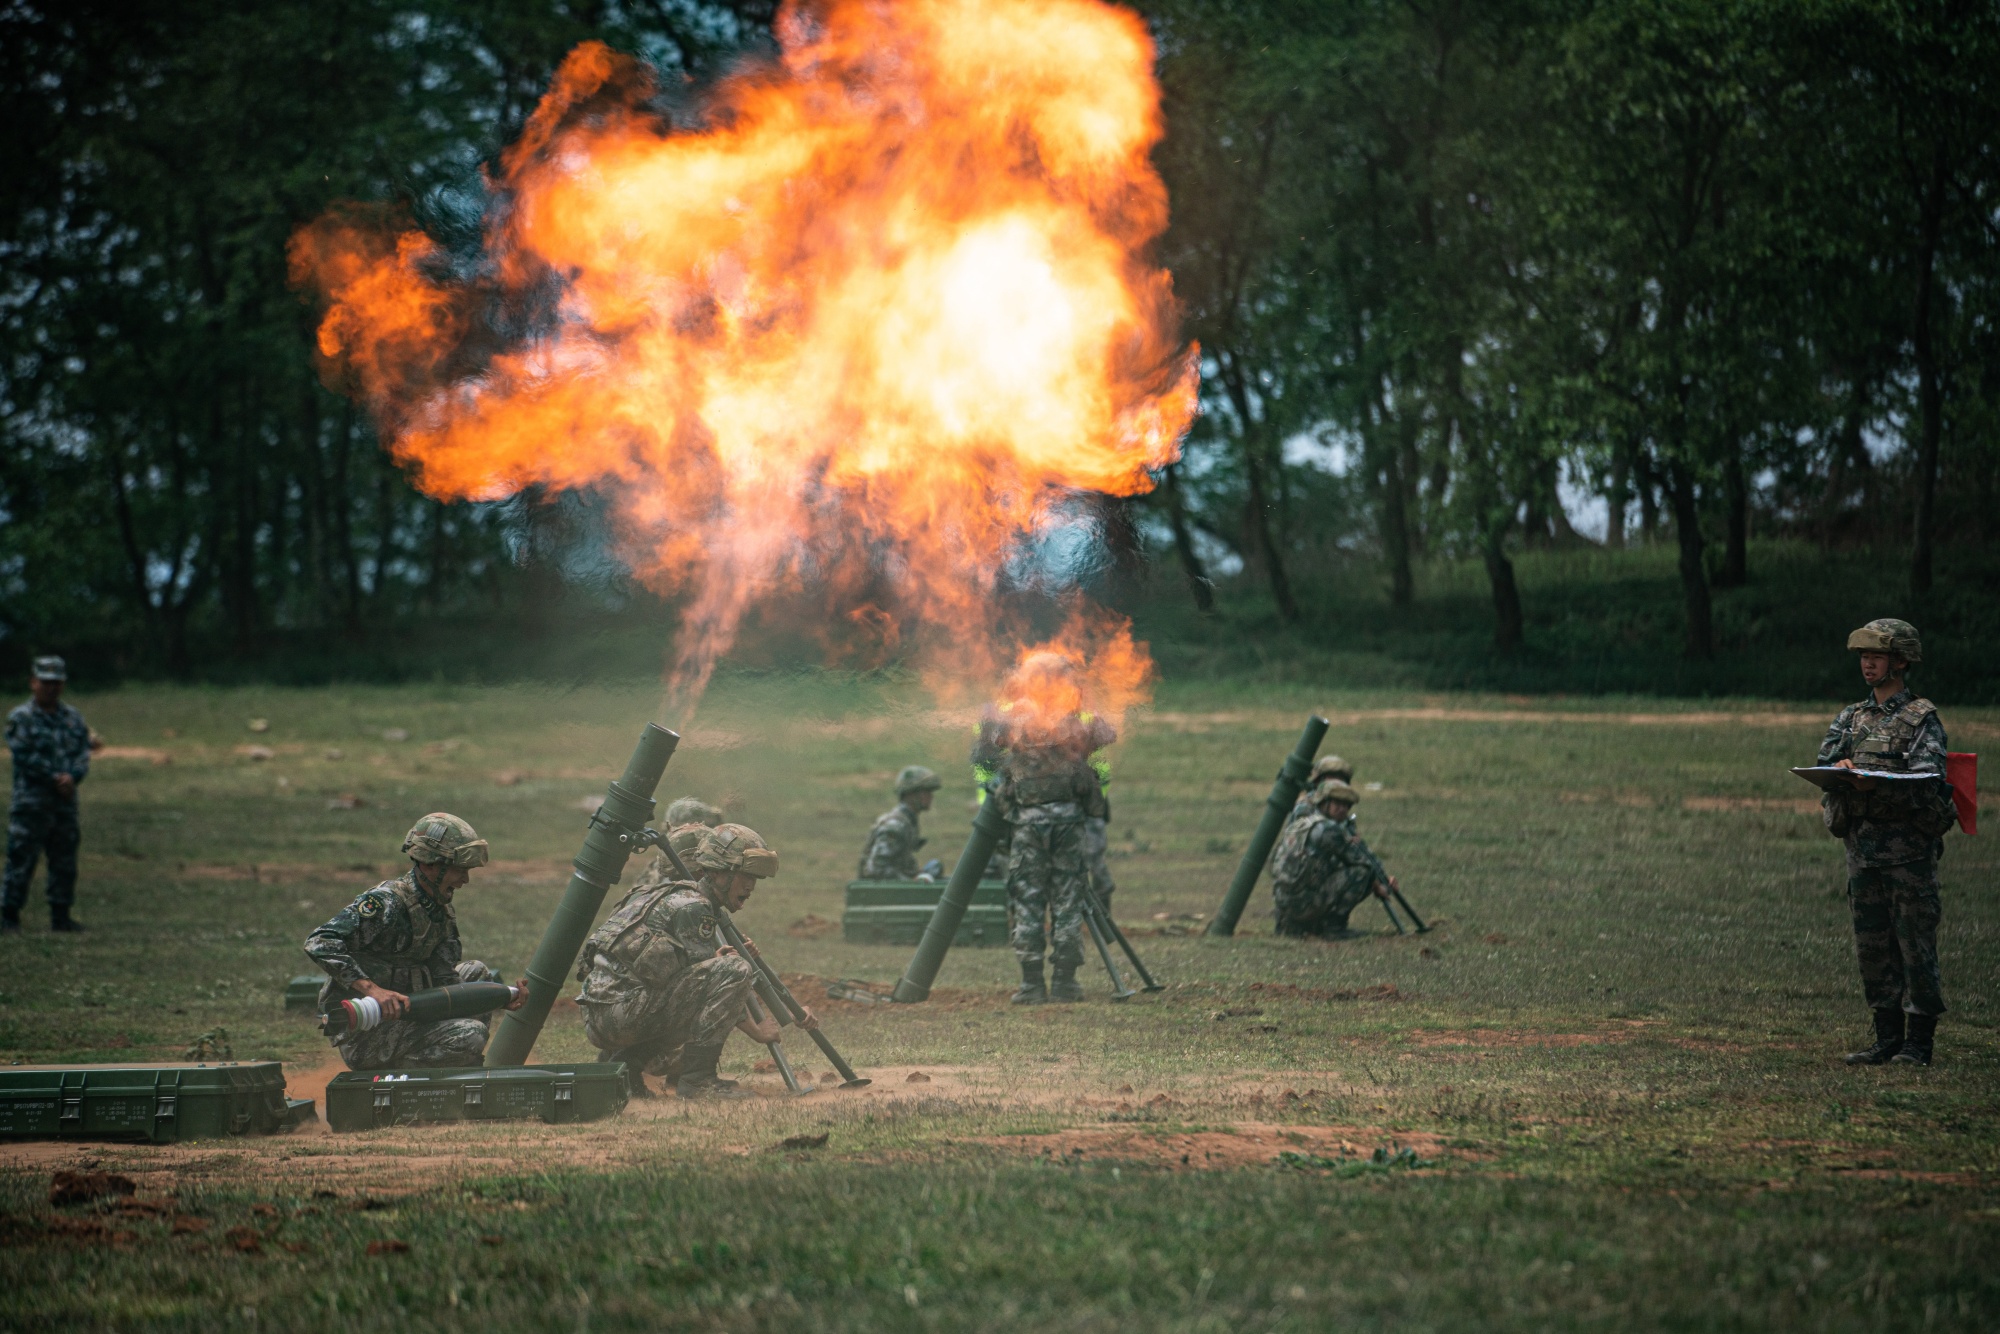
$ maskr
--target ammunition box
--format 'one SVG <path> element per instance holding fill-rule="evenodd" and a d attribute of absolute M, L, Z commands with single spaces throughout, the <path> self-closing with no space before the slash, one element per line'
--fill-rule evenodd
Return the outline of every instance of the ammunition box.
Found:
<path fill-rule="evenodd" d="M 185 1064 L 0 1066 L 0 1139 L 132 1140 L 166 1142 L 218 1139 L 233 1135 L 282 1133 L 314 1119 L 314 1102 L 287 1098 L 280 1062 Z"/>
<path fill-rule="evenodd" d="M 544 1066 L 439 1068 L 348 1072 L 335 1076 L 327 1086 L 327 1121 L 333 1131 L 357 1131 L 392 1126 L 479 1120 L 535 1120 L 558 1124 L 597 1120 L 615 1115 L 625 1107 L 628 1092 L 623 1062 Z"/>
<path fill-rule="evenodd" d="M 844 940 L 850 943 L 912 945 L 920 940 L 944 890 L 944 882 L 856 880 L 847 885 L 842 923 Z M 1007 905 L 1004 881 L 986 880 L 979 883 L 953 942 L 958 947 L 1002 946 L 1008 941 Z"/>
<path fill-rule="evenodd" d="M 296 976 L 290 979 L 285 990 L 284 1007 L 286 1011 L 316 1011 L 320 993 L 326 978 L 325 974 Z"/>

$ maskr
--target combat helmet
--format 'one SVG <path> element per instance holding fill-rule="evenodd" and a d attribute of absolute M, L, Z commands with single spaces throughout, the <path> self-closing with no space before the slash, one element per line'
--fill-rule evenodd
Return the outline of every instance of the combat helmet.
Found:
<path fill-rule="evenodd" d="M 722 810 L 693 796 L 683 796 L 670 803 L 665 810 L 663 818 L 668 828 L 677 828 L 684 825 L 695 825 L 713 827 L 721 823 L 724 814 Z"/>
<path fill-rule="evenodd" d="M 918 765 L 905 766 L 898 774 L 895 783 L 895 793 L 899 798 L 919 791 L 938 791 L 943 784 L 934 770 Z"/>
<path fill-rule="evenodd" d="M 1906 621 L 1894 618 L 1877 618 L 1851 633 L 1847 642 L 1847 648 L 1854 651 L 1887 653 L 1904 659 L 1907 663 L 1914 664 L 1921 662 L 1921 644 L 1917 629 Z"/>
<path fill-rule="evenodd" d="M 1317 807 L 1332 799 L 1337 799 L 1351 806 L 1358 804 L 1360 795 L 1350 784 L 1340 778 L 1325 778 L 1312 789 L 1312 804 Z"/>
<path fill-rule="evenodd" d="M 756 832 L 741 824 L 725 823 L 705 832 L 695 853 L 694 864 L 704 870 L 723 873 L 743 871 L 760 879 L 774 876 L 778 870 L 778 856 Z"/>
<path fill-rule="evenodd" d="M 414 861 L 425 864 L 443 864 L 470 869 L 488 864 L 489 846 L 486 840 L 479 838 L 470 824 L 457 816 L 442 812 L 434 812 L 423 817 L 411 828 L 402 845 L 402 850 Z"/>
<path fill-rule="evenodd" d="M 1325 755 L 1315 761 L 1310 771 L 1308 786 L 1314 786 L 1328 778 L 1336 778 L 1342 781 L 1351 783 L 1353 775 L 1353 765 L 1340 756 L 1336 755 Z"/>

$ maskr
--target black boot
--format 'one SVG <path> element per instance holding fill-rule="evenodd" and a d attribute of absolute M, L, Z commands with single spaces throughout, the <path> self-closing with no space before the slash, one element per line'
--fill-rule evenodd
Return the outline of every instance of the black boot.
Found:
<path fill-rule="evenodd" d="M 1083 990 L 1076 978 L 1077 965 L 1056 964 L 1054 971 L 1053 980 L 1049 990 L 1049 997 L 1052 1001 L 1067 1003 L 1081 1002 L 1085 999 Z"/>
<path fill-rule="evenodd" d="M 0 934 L 11 934 L 18 933 L 22 930 L 20 914 L 18 909 L 0 910 Z"/>
<path fill-rule="evenodd" d="M 717 1077 L 717 1066 L 723 1047 L 722 1042 L 703 1046 L 688 1045 L 684 1048 L 680 1070 L 675 1089 L 678 1096 L 685 1099 L 732 1100 L 754 1096 Z"/>
<path fill-rule="evenodd" d="M 1046 1003 L 1049 997 L 1044 978 L 1043 966 L 1040 961 L 1021 963 L 1022 981 L 1020 986 L 1011 998 L 1012 1003 L 1022 1005 L 1037 1005 Z"/>
<path fill-rule="evenodd" d="M 1863 1065 L 1877 1065 L 1885 1063 L 1895 1057 L 1904 1045 L 1904 1013 L 1899 1007 L 1873 1011 L 1876 1037 L 1874 1045 L 1864 1050 L 1848 1054 L 1845 1058 L 1846 1064 Z"/>
<path fill-rule="evenodd" d="M 1937 1022 L 1937 1016 L 1913 1014 L 1908 1017 L 1908 1035 L 1901 1045 L 1901 1050 L 1891 1058 L 1893 1063 L 1928 1066 L 1932 1059 L 1934 1038 Z"/>
<path fill-rule="evenodd" d="M 85 930 L 83 924 L 72 919 L 70 904 L 51 905 L 51 928 L 52 932 L 79 933 Z"/>
<path fill-rule="evenodd" d="M 644 1080 L 643 1061 L 632 1049 L 617 1050 L 600 1050 L 598 1057 L 599 1063 L 610 1063 L 623 1062 L 626 1067 L 625 1075 L 629 1098 L 636 1100 L 650 1099 L 655 1096 Z"/>

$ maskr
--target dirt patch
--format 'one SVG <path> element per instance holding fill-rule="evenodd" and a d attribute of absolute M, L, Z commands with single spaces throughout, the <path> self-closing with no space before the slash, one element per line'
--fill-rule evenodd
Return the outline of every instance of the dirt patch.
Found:
<path fill-rule="evenodd" d="M 1494 1029 L 1471 1030 L 1413 1030 L 1407 1035 L 1413 1044 L 1423 1047 L 1478 1047 L 1511 1049 L 1541 1047 L 1572 1048 L 1593 1045 L 1606 1045 L 1630 1040 L 1635 1034 L 1629 1029 L 1611 1029 L 1580 1033 L 1555 1033 L 1526 1030 Z"/>
<path fill-rule="evenodd" d="M 1255 1122 L 1235 1122 L 1224 1128 L 1181 1131 L 1108 1128 L 1081 1128 L 1040 1135 L 1006 1135 L 967 1141 L 1025 1156 L 1063 1162 L 1115 1161 L 1177 1171 L 1237 1169 L 1270 1165 L 1285 1151 L 1337 1161 L 1366 1161 L 1376 1148 L 1413 1149 L 1421 1159 L 1432 1161 L 1473 1156 L 1463 1151 L 1448 1148 L 1438 1135 L 1352 1126 L 1300 1126 Z"/>
<path fill-rule="evenodd" d="M 1828 1167 L 1828 1171 L 1837 1172 L 1844 1176 L 1857 1179 L 1895 1181 L 1962 1187 L 1978 1187 L 1987 1183 L 1983 1174 L 1969 1171 L 1948 1172 L 1944 1171 L 1918 1171 L 1888 1168 L 1852 1168 Z"/>
<path fill-rule="evenodd" d="M 1261 999 L 1295 999 L 1311 1001 L 1354 1001 L 1377 1002 L 1403 1000 L 1406 996 L 1394 984 L 1379 984 L 1353 989 L 1304 988 L 1294 984 L 1276 983 L 1250 983 L 1248 989 L 1252 996 Z"/>
<path fill-rule="evenodd" d="M 157 766 L 172 764 L 172 755 L 164 749 L 139 746 L 107 745 L 94 752 L 93 759 L 102 760 L 107 759 L 144 761 Z"/>

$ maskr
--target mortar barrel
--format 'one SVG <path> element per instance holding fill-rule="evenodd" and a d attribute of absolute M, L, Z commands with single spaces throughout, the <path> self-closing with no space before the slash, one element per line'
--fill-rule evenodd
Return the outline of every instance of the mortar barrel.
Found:
<path fill-rule="evenodd" d="M 1259 824 L 1243 856 L 1233 880 L 1206 932 L 1209 936 L 1231 937 L 1290 811 L 1309 776 L 1314 758 L 1330 724 L 1323 716 L 1310 716 L 1297 744 L 1280 769 Z"/>
<path fill-rule="evenodd" d="M 653 812 L 655 791 L 679 742 L 679 734 L 655 724 L 647 724 L 621 777 L 609 785 L 604 803 L 593 816 L 582 846 L 573 863 L 574 872 L 525 973 L 529 996 L 520 1009 L 504 1013 L 484 1056 L 487 1067 L 524 1065 L 610 889 L 622 875 L 632 848 L 632 836 L 645 827 Z"/>
<path fill-rule="evenodd" d="M 981 805 L 951 877 L 927 925 L 916 952 L 891 997 L 896 1002 L 920 1002 L 927 998 L 946 954 L 954 940 L 993 851 L 1008 826 L 997 801 L 989 798 Z"/>

